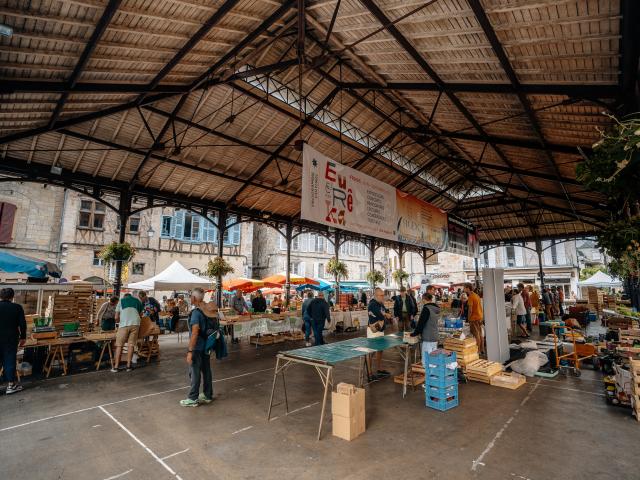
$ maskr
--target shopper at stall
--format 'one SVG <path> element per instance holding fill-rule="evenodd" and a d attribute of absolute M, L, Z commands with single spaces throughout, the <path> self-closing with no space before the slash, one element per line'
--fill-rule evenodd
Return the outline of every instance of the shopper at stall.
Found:
<path fill-rule="evenodd" d="M 262 313 L 266 312 L 266 300 L 264 296 L 263 295 L 261 290 L 257 290 L 256 295 L 252 302 L 252 308 L 255 313 Z"/>
<path fill-rule="evenodd" d="M 467 320 L 468 318 L 468 298 L 467 294 L 463 292 L 460 296 L 460 304 L 458 314 L 460 319 Z"/>
<path fill-rule="evenodd" d="M 545 319 L 548 321 L 553 320 L 555 317 L 553 309 L 553 301 L 550 289 L 549 287 L 544 287 L 542 295 L 542 302 L 545 314 Z"/>
<path fill-rule="evenodd" d="M 307 298 L 303 301 L 301 309 L 304 325 L 305 345 L 308 347 L 312 345 L 309 341 L 312 329 L 312 320 L 310 315 L 308 311 L 308 307 L 310 303 L 314 298 L 313 292 L 309 291 L 307 294 Z"/>
<path fill-rule="evenodd" d="M 384 331 L 388 323 L 392 317 L 384 305 L 384 291 L 380 288 L 375 288 L 374 295 L 368 306 L 368 317 L 367 338 L 372 338 L 384 336 Z M 382 356 L 382 350 L 375 353 L 377 370 L 377 374 L 374 374 L 372 358 L 373 354 L 369 356 L 368 361 L 370 376 L 369 381 L 382 377 L 390 376 L 390 372 L 383 369 Z"/>
<path fill-rule="evenodd" d="M 2 361 L 4 376 L 8 384 L 5 392 L 7 395 L 19 392 L 23 389 L 22 385 L 16 382 L 16 367 L 18 347 L 24 346 L 26 339 L 26 335 L 27 329 L 24 311 L 21 305 L 13 302 L 15 291 L 11 288 L 2 288 L 0 291 L 0 360 Z"/>
<path fill-rule="evenodd" d="M 144 314 L 149 317 L 151 321 L 159 325 L 159 313 L 161 309 L 159 302 L 153 297 L 147 295 L 144 291 L 138 292 L 138 296 L 143 305 L 144 310 Z"/>
<path fill-rule="evenodd" d="M 519 292 L 522 297 L 526 311 L 526 327 L 528 332 L 531 333 L 532 331 L 532 321 L 531 314 L 532 306 L 530 297 L 528 289 L 524 285 L 523 283 L 519 283 L 517 287 Z"/>
<path fill-rule="evenodd" d="M 99 324 L 102 331 L 110 331 L 115 330 L 116 310 L 119 298 L 113 295 L 109 300 L 103 303 L 100 307 L 97 314 L 97 320 Z"/>
<path fill-rule="evenodd" d="M 175 333 L 180 317 L 180 312 L 179 308 L 177 304 L 174 299 L 169 299 L 167 302 L 168 311 L 171 316 L 170 321 L 170 331 Z"/>
<path fill-rule="evenodd" d="M 437 348 L 439 337 L 438 325 L 440 318 L 440 308 L 435 304 L 433 295 L 427 293 L 423 293 L 421 302 L 423 306 L 417 325 L 411 335 L 413 337 L 420 335 L 422 342 L 421 349 L 424 368 L 427 369 L 427 363 L 428 355 Z"/>
<path fill-rule="evenodd" d="M 559 286 L 557 290 L 558 292 L 559 308 L 559 312 L 561 317 L 564 316 L 564 303 L 565 299 L 564 288 Z"/>
<path fill-rule="evenodd" d="M 512 297 L 511 301 L 512 309 L 515 313 L 516 317 L 516 322 L 517 326 L 520 330 L 520 337 L 525 338 L 529 337 L 526 327 L 526 309 L 524 301 L 522 295 L 518 289 L 512 289 Z"/>
<path fill-rule="evenodd" d="M 204 290 L 200 288 L 194 288 L 191 293 L 191 303 L 194 307 L 189 316 L 189 345 L 186 360 L 189 367 L 191 385 L 188 398 L 180 401 L 180 406 L 191 407 L 196 407 L 200 404 L 207 404 L 213 402 L 213 385 L 210 353 L 205 352 L 205 346 L 209 332 L 215 329 L 215 321 L 204 314 L 202 309 L 204 302 Z M 200 393 L 201 382 L 203 393 Z"/>
<path fill-rule="evenodd" d="M 393 309 L 394 319 L 398 326 L 399 332 L 409 331 L 411 322 L 412 321 L 417 309 L 414 311 L 414 304 L 407 292 L 406 288 L 403 285 L 400 289 L 400 295 L 396 296 Z"/>
<path fill-rule="evenodd" d="M 554 315 L 557 316 L 560 314 L 558 290 L 556 286 L 552 286 L 551 289 L 551 295 Z"/>
<path fill-rule="evenodd" d="M 537 290 L 531 285 L 530 284 L 527 288 L 529 295 L 532 310 L 539 312 L 540 308 L 540 296 Z"/>
<path fill-rule="evenodd" d="M 367 296 L 365 291 L 361 289 L 360 294 L 360 299 L 359 301 L 362 307 L 366 307 L 367 305 Z"/>
<path fill-rule="evenodd" d="M 411 322 L 411 329 L 415 328 L 416 322 L 416 318 L 418 314 L 418 302 L 416 298 L 416 292 L 413 288 L 408 290 L 409 298 L 413 304 L 414 316 L 413 320 Z"/>
<path fill-rule="evenodd" d="M 114 373 L 118 372 L 123 346 L 127 343 L 127 371 L 132 371 L 132 359 L 135 346 L 137 342 L 142 313 L 144 309 L 142 302 L 127 292 L 119 302 L 116 308 L 116 321 L 120 323 L 116 335 L 116 352 L 114 362 L 114 367 L 110 371 Z"/>
<path fill-rule="evenodd" d="M 468 318 L 471 334 L 475 337 L 478 348 L 480 354 L 484 354 L 484 344 L 482 332 L 483 318 L 483 314 L 482 301 L 478 294 L 475 292 L 471 283 L 465 283 L 464 290 L 467 295 Z"/>
<path fill-rule="evenodd" d="M 317 297 L 315 298 L 308 304 L 307 309 L 308 314 L 311 318 L 311 323 L 313 330 L 315 342 L 315 346 L 324 344 L 323 333 L 325 323 L 331 321 L 330 314 L 330 309 L 328 303 L 325 301 L 323 292 L 319 292 Z"/>

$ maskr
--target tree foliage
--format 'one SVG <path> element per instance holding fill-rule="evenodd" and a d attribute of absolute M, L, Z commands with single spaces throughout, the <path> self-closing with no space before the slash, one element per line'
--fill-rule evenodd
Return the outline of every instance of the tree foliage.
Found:
<path fill-rule="evenodd" d="M 607 273 L 607 268 L 603 266 L 589 266 L 580 270 L 580 281 L 583 281 L 589 278 L 599 271 L 604 272 L 602 273 Z"/>

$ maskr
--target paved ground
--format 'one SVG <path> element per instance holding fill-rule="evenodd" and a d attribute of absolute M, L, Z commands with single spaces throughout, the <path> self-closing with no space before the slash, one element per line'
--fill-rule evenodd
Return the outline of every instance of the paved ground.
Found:
<path fill-rule="evenodd" d="M 367 433 L 350 443 L 331 436 L 330 414 L 322 442 L 315 441 L 322 390 L 320 380 L 311 368 L 295 367 L 287 376 L 291 413 L 285 416 L 283 407 L 276 408 L 276 420 L 265 421 L 276 351 L 283 345 L 254 349 L 245 344 L 233 347 L 229 359 L 214 365 L 216 402 L 196 408 L 180 408 L 177 402 L 185 396 L 187 379 L 183 355 L 185 344 L 178 345 L 175 336 L 162 338 L 163 361 L 129 373 L 88 373 L 34 382 L 22 394 L 0 397 L 0 479 L 186 479 L 344 479 L 377 478 L 482 479 L 638 479 L 636 447 L 640 427 L 628 410 L 605 405 L 599 375 L 587 369 L 580 378 L 535 379 L 516 391 L 472 383 L 460 386 L 460 406 L 444 414 L 424 407 L 423 395 L 415 391 L 402 400 L 399 386 L 388 380 L 370 385 L 367 390 Z M 356 381 L 356 362 L 338 366 L 335 381 Z M 389 363 L 399 370 L 400 363 Z"/>

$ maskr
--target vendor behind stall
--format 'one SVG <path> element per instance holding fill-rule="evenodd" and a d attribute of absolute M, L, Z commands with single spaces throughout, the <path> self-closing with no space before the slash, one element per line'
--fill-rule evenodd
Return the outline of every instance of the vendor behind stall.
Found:
<path fill-rule="evenodd" d="M 261 290 L 257 290 L 256 295 L 256 296 L 252 301 L 252 308 L 255 313 L 262 313 L 266 312 L 266 300 L 264 296 L 263 295 Z"/>
<path fill-rule="evenodd" d="M 115 330 L 116 312 L 117 305 L 119 299 L 115 296 L 111 296 L 109 300 L 101 305 L 99 310 L 97 314 L 97 321 L 99 324 L 102 331 L 111 331 Z"/>

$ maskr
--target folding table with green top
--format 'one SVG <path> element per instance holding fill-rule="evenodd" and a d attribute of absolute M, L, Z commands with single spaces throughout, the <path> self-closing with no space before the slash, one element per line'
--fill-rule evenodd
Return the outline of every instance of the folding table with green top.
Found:
<path fill-rule="evenodd" d="M 398 349 L 404 361 L 404 377 L 402 393 L 403 398 L 406 396 L 410 351 L 419 344 L 405 343 L 399 333 L 373 338 L 356 338 L 328 344 L 286 351 L 282 351 L 277 354 L 268 414 L 268 420 L 270 420 L 272 408 L 281 404 L 273 404 L 274 396 L 278 375 L 282 378 L 284 401 L 287 414 L 289 413 L 285 375 L 287 369 L 294 364 L 300 364 L 314 367 L 322 382 L 324 391 L 318 434 L 318 441 L 321 437 L 324 417 L 329 389 L 333 384 L 333 368 L 338 363 L 358 358 L 360 362 L 358 378 L 358 386 L 362 386 L 365 369 L 365 357 L 370 354 L 394 348 Z"/>

